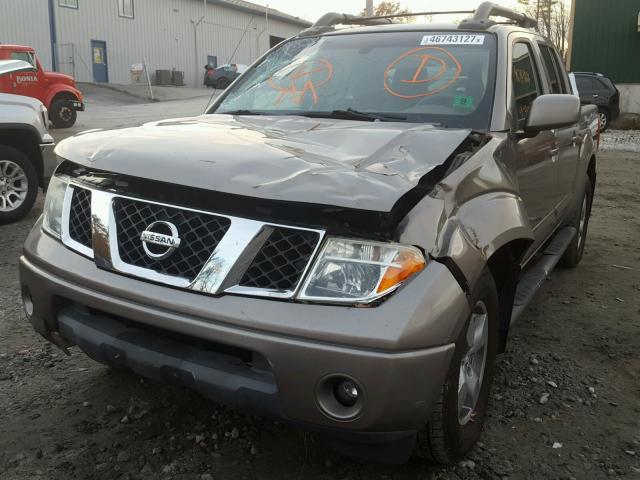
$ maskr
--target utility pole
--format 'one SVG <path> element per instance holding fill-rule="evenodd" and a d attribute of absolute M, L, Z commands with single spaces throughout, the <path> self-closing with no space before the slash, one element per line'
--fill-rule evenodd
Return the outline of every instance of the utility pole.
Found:
<path fill-rule="evenodd" d="M 198 79 L 200 75 L 199 58 L 198 46 L 197 31 L 200 25 L 204 20 L 206 16 L 207 6 L 207 0 L 203 0 L 203 14 L 200 19 L 196 21 L 192 19 L 191 21 L 193 25 L 194 29 L 194 48 L 195 70 L 195 78 L 194 80 L 196 89 L 199 85 L 199 81 Z"/>
<path fill-rule="evenodd" d="M 373 0 L 366 0 L 366 16 L 373 16 Z"/>

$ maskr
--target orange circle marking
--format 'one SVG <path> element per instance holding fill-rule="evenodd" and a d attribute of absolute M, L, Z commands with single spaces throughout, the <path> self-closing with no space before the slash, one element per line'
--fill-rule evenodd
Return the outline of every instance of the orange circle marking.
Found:
<path fill-rule="evenodd" d="M 426 47 L 418 47 L 408 51 L 401 55 L 387 66 L 384 72 L 384 87 L 387 92 L 394 96 L 406 99 L 412 99 L 434 95 L 446 89 L 454 83 L 458 79 L 462 69 L 460 62 L 451 53 L 444 49 L 439 47 L 428 46 Z M 388 79 L 392 69 L 405 60 L 415 56 L 421 59 L 419 65 L 414 72 L 413 76 L 408 79 L 401 79 L 400 82 L 404 84 L 413 85 L 428 84 L 436 82 L 442 78 L 446 72 L 448 62 L 440 56 L 437 56 L 429 52 L 436 52 L 445 55 L 447 59 L 451 61 L 456 70 L 452 78 L 443 85 L 433 90 L 422 93 L 414 94 L 410 95 L 396 91 L 388 84 Z M 424 71 L 428 64 L 434 62 L 439 64 L 439 69 L 434 75 L 423 77 Z"/>
<path fill-rule="evenodd" d="M 317 89 L 327 83 L 332 79 L 334 71 L 333 66 L 327 59 L 322 59 L 317 61 L 313 60 L 303 62 L 288 75 L 289 81 L 287 85 L 278 84 L 273 80 L 273 76 L 268 79 L 268 83 L 271 87 L 280 92 L 274 104 L 279 105 L 286 96 L 290 94 L 295 104 L 300 104 L 306 93 L 311 92 L 313 104 L 318 102 Z M 319 82 L 314 82 L 311 77 L 316 74 L 325 75 Z M 301 86 L 299 80 L 304 82 Z"/>

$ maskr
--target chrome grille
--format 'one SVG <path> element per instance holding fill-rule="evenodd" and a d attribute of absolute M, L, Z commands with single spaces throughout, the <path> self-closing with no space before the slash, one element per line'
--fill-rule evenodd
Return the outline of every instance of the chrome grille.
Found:
<path fill-rule="evenodd" d="M 274 230 L 258 253 L 240 281 L 240 285 L 246 287 L 279 290 L 293 290 L 300 280 L 302 275 L 319 240 L 319 233 L 311 231 L 302 231 L 291 229 L 281 228 Z"/>
<path fill-rule="evenodd" d="M 83 188 L 75 187 L 73 191 L 70 208 L 69 235 L 71 239 L 86 247 L 91 248 L 92 244 L 91 200 L 91 191 Z"/>
<path fill-rule="evenodd" d="M 293 227 L 214 213 L 123 196 L 72 182 L 64 201 L 63 215 L 62 240 L 66 246 L 94 260 L 98 267 L 155 282 L 210 294 L 228 293 L 292 299 L 325 235 L 323 230 Z M 163 244 L 150 245 L 149 232 L 156 234 L 159 223 L 177 230 L 169 239 L 178 239 L 178 245 L 166 249 Z M 171 250 L 170 254 L 156 255 L 153 246 L 164 252 Z"/>
<path fill-rule="evenodd" d="M 117 233 L 119 255 L 123 262 L 139 267 L 152 270 L 167 275 L 184 278 L 193 281 L 226 233 L 231 223 L 227 218 L 198 212 L 122 198 L 115 198 L 113 204 Z M 168 221 L 176 226 L 182 240 L 181 246 L 170 257 L 160 260 L 149 257 L 144 251 L 141 240 L 141 234 L 152 223 L 157 221 Z"/>

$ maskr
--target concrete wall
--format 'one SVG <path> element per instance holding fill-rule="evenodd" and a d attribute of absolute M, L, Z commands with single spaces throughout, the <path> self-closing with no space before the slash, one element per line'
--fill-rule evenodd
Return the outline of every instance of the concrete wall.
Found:
<path fill-rule="evenodd" d="M 54 0 L 58 43 L 57 48 L 58 70 L 74 75 L 79 82 L 93 82 L 91 40 L 106 41 L 109 79 L 111 83 L 130 83 L 130 66 L 146 60 L 149 70 L 164 69 L 185 71 L 185 83 L 190 86 L 201 86 L 208 55 L 216 55 L 219 63 L 251 63 L 269 48 L 269 35 L 288 38 L 305 27 L 271 17 L 268 21 L 268 32 L 263 9 L 253 13 L 224 6 L 215 0 L 210 0 L 206 10 L 206 16 L 194 33 L 194 25 L 205 13 L 202 0 L 134 0 L 134 19 L 118 16 L 118 0 L 79 0 L 79 9 L 62 7 Z M 47 68 L 51 68 L 51 55 L 47 0 L 0 0 L 0 41 L 7 43 L 22 43 L 33 45 Z M 195 36 L 197 36 L 197 60 L 196 53 Z"/>
<path fill-rule="evenodd" d="M 620 92 L 621 100 L 621 112 L 628 113 L 640 114 L 640 84 L 618 84 L 616 85 Z"/>
<path fill-rule="evenodd" d="M 45 69 L 52 69 L 51 54 L 51 47 L 48 8 L 46 0 L 0 0 L 0 43 L 25 45 L 34 47 Z"/>

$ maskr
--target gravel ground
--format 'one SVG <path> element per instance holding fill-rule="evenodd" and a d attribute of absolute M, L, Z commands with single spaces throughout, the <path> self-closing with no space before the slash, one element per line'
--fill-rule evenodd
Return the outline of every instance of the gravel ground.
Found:
<path fill-rule="evenodd" d="M 613 150 L 640 153 L 640 131 L 636 130 L 613 130 L 611 129 L 602 134 L 601 145 L 602 150 L 607 151 L 611 151 Z"/>
<path fill-rule="evenodd" d="M 69 358 L 34 333 L 22 313 L 17 279 L 17 263 L 24 237 L 41 209 L 42 199 L 33 213 L 17 225 L 0 227 L 0 426 L 0 478 L 5 479 L 217 479 L 563 479 L 640 478 L 640 308 L 639 185 L 640 155 L 610 151 L 600 155 L 598 184 L 585 257 L 577 270 L 556 270 L 512 332 L 507 354 L 500 356 L 486 426 L 481 442 L 463 463 L 444 468 L 415 458 L 403 466 L 376 465 L 341 457 L 325 445 L 321 438 L 266 420 L 235 412 L 202 399 L 192 392 L 148 382 L 124 371 L 117 371 L 92 362 L 74 347 Z"/>

